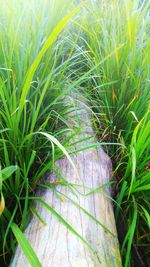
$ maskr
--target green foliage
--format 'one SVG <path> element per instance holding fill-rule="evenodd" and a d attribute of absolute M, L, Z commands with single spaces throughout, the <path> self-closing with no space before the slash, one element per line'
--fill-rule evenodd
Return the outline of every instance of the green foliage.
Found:
<path fill-rule="evenodd" d="M 115 209 L 116 219 L 122 228 L 121 232 L 124 237 L 124 241 L 121 241 L 121 249 L 124 266 L 131 266 L 133 261 L 141 266 L 148 266 L 150 260 L 150 256 L 148 250 L 148 245 L 150 240 L 149 229 L 150 211 L 149 207 L 150 185 L 150 112 L 149 108 L 150 92 L 149 88 L 150 60 L 149 10 L 150 5 L 148 1 L 125 1 L 106 1 L 94 1 L 92 6 L 87 5 L 85 11 L 74 24 L 75 29 L 80 29 L 80 34 L 75 48 L 75 52 L 77 59 L 73 67 L 81 71 L 72 72 L 72 65 L 70 68 L 70 74 L 73 80 L 82 77 L 87 73 L 89 74 L 79 86 L 82 91 L 90 101 L 91 107 L 95 113 L 95 118 L 94 125 L 100 140 L 107 143 L 106 148 L 114 163 L 114 176 L 118 181 L 116 189 L 116 199 L 118 204 Z M 70 35 L 70 39 L 73 39 L 75 35 L 75 30 Z M 109 143 L 116 143 L 116 145 L 109 145 Z M 122 225 L 124 225 L 124 231 Z"/>
<path fill-rule="evenodd" d="M 150 80 L 149 76 L 150 70 L 149 1 L 129 0 L 105 0 L 85 1 L 84 8 L 80 10 L 80 6 L 75 9 L 72 0 L 25 0 L 11 0 L 1 2 L 0 15 L 1 19 L 0 28 L 0 152 L 0 188 L 1 192 L 0 243 L 1 265 L 7 264 L 15 248 L 14 235 L 31 264 L 35 266 L 37 259 L 21 231 L 27 227 L 27 215 L 29 210 L 43 223 L 42 219 L 30 204 L 34 197 L 34 189 L 46 171 L 52 168 L 53 162 L 64 154 L 71 162 L 74 169 L 75 167 L 67 151 L 71 137 L 75 135 L 77 129 L 64 139 L 64 133 L 70 131 L 68 114 L 71 104 L 64 100 L 67 94 L 80 91 L 90 100 L 90 108 L 93 113 L 93 122 L 99 139 L 105 146 L 114 163 L 114 177 L 118 180 L 115 197 L 117 202 L 115 209 L 116 221 L 120 221 L 123 234 L 123 240 L 121 240 L 121 250 L 124 267 L 140 264 L 140 266 L 148 266 L 150 259 L 148 244 L 150 240 L 149 230 L 150 224 L 150 210 L 149 206 L 150 186 L 150 114 L 149 105 L 150 95 L 149 84 Z M 83 238 L 46 203 L 41 203 L 55 216 L 81 239 Z M 91 194 L 99 190 L 97 187 Z M 77 13 L 76 19 L 71 18 Z M 67 186 L 67 180 L 62 182 Z M 88 213 L 79 206 L 81 210 Z"/>
<path fill-rule="evenodd" d="M 2 168 L 0 171 L 0 236 L 0 265 L 7 265 L 14 249 L 15 244 L 14 235 L 32 266 L 41 266 L 21 232 L 27 227 L 30 202 L 29 196 L 34 195 L 34 189 L 44 173 L 48 170 L 52 169 L 54 158 L 58 158 L 65 154 L 75 168 L 68 153 L 63 145 L 64 139 L 64 132 L 68 130 L 67 113 L 70 106 L 64 100 L 66 89 L 67 78 L 61 76 L 65 67 L 65 63 L 69 58 L 61 59 L 62 48 L 64 44 L 58 40 L 58 35 L 62 33 L 67 24 L 76 13 L 80 7 L 73 7 L 72 1 L 35 1 L 18 1 L 14 0 L 1 3 L 0 15 L 1 19 L 0 28 L 0 48 L 1 52 L 0 57 L 0 152 L 1 150 L 0 160 Z"/>
<path fill-rule="evenodd" d="M 27 240 L 19 228 L 16 224 L 12 223 L 11 227 L 12 231 L 15 236 L 17 241 L 18 241 L 18 243 L 22 250 L 28 260 L 28 261 L 32 267 L 42 267 L 42 265 L 39 261 L 29 242 Z"/>

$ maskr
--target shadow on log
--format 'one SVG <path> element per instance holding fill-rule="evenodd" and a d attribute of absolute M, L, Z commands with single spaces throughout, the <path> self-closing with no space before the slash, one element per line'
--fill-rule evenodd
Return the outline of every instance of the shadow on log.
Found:
<path fill-rule="evenodd" d="M 59 181 L 59 175 L 63 176 L 68 182 L 68 186 L 58 185 L 50 189 L 41 189 L 36 193 L 70 224 L 80 236 L 82 236 L 85 242 L 78 237 L 63 224 L 52 214 L 39 203 L 35 203 L 38 213 L 46 223 L 44 226 L 36 217 L 33 217 L 25 232 L 25 234 L 35 251 L 44 267 L 106 267 L 121 267 L 121 262 L 112 204 L 110 198 L 111 194 L 110 187 L 104 187 L 88 195 L 88 193 L 109 182 L 112 175 L 111 161 L 99 145 L 97 147 L 78 152 L 71 157 L 77 169 L 78 173 L 73 169 L 69 161 L 65 158 L 58 160 L 55 164 L 60 175 L 49 173 L 46 180 L 50 185 L 55 182 Z M 90 113 L 85 104 L 79 104 L 79 98 L 73 101 L 76 109 L 70 116 L 71 119 L 75 118 L 76 123 L 80 125 L 83 130 L 76 137 L 76 141 L 88 137 L 92 137 L 90 144 L 95 140 L 94 133 L 91 122 Z M 11 267 L 30 266 L 18 246 L 12 262 Z M 76 145 L 75 149 L 79 150 L 85 143 L 85 141 Z"/>

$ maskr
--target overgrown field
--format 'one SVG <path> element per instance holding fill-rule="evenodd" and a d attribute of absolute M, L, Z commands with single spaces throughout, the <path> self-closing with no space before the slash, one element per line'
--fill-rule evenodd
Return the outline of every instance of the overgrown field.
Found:
<path fill-rule="evenodd" d="M 120 244 L 123 266 L 148 266 L 150 261 L 150 159 L 150 13 L 150 2 L 135 0 L 97 0 L 93 1 L 51 0 L 9 0 L 5 1 L 1 0 L 0 5 L 0 195 L 0 266 L 8 266 L 15 249 L 17 239 L 25 239 L 19 229 L 23 232 L 28 224 L 27 217 L 30 211 L 36 216 L 29 197 L 34 196 L 34 190 L 47 170 L 52 170 L 53 162 L 64 154 L 70 159 L 67 151 L 68 145 L 65 134 L 72 136 L 68 114 L 71 104 L 65 101 L 66 96 L 79 91 L 89 100 L 89 104 L 94 113 L 93 122 L 99 141 L 105 143 L 104 148 L 112 159 L 113 164 L 114 196 L 114 208 Z M 77 2 L 82 2 L 77 7 Z"/>

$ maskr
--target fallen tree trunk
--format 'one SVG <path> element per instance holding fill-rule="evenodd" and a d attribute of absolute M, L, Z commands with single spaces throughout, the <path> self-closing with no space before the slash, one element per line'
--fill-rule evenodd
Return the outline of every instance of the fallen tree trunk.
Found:
<path fill-rule="evenodd" d="M 36 193 L 49 205 L 69 224 L 68 228 L 63 224 L 59 218 L 43 207 L 40 203 L 36 202 L 36 209 L 38 213 L 46 223 L 44 226 L 36 217 L 33 217 L 25 232 L 25 234 L 35 251 L 44 267 L 96 267 L 100 266 L 105 267 L 120 267 L 121 263 L 117 236 L 112 204 L 110 198 L 110 187 L 104 187 L 102 186 L 110 181 L 112 174 L 111 162 L 109 158 L 104 152 L 101 147 L 98 148 L 94 147 L 83 151 L 80 151 L 73 155 L 71 157 L 76 167 L 77 173 L 73 168 L 67 158 L 60 159 L 56 162 L 57 170 L 60 174 L 49 173 L 46 182 L 50 184 L 59 184 L 53 189 L 41 189 Z M 85 105 L 77 105 L 76 110 L 73 114 L 81 127 L 83 131 L 75 137 L 77 142 L 80 138 L 84 139 L 83 145 L 85 145 L 85 138 L 92 136 L 91 145 L 93 141 L 94 132 L 91 123 L 90 115 Z M 29 266 L 24 256 L 18 246 L 11 267 Z M 60 176 L 63 176 L 68 182 L 68 186 L 59 185 Z M 81 143 L 74 145 L 78 151 L 81 147 Z M 77 232 L 73 232 L 70 226 Z M 78 103 L 78 99 L 74 102 Z M 78 237 L 76 233 L 80 235 Z"/>

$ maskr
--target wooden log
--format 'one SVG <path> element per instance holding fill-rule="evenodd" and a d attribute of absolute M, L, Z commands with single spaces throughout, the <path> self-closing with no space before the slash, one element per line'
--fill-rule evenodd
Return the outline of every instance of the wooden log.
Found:
<path fill-rule="evenodd" d="M 110 187 L 100 189 L 91 194 L 86 194 L 110 181 L 112 174 L 112 168 L 110 159 L 105 153 L 99 145 L 99 148 L 92 148 L 72 154 L 72 159 L 77 169 L 78 173 L 73 169 L 68 159 L 64 158 L 57 161 L 56 165 L 66 179 L 72 186 L 57 185 L 54 190 L 46 189 L 40 190 L 36 193 L 56 211 L 86 240 L 87 244 L 80 239 L 52 214 L 39 203 L 36 203 L 36 209 L 47 225 L 42 225 L 36 217 L 33 217 L 25 232 L 25 234 L 35 251 L 44 267 L 99 267 L 121 267 L 121 262 L 112 204 L 110 198 Z M 78 140 L 84 137 L 93 137 L 89 144 L 95 140 L 94 133 L 91 122 L 90 113 L 84 104 L 78 105 L 79 99 L 75 100 L 76 112 L 73 112 L 72 118 L 75 118 L 76 123 L 81 126 L 82 130 L 75 139 Z M 18 246 L 12 262 L 11 267 L 30 266 Z M 46 181 L 50 184 L 59 180 L 59 178 L 53 173 L 49 173 Z M 80 149 L 81 143 L 76 145 L 76 149 Z M 113 234 L 113 235 L 106 230 L 106 226 Z M 95 217 L 97 221 L 92 218 Z M 85 145 L 85 141 L 82 143 Z"/>

